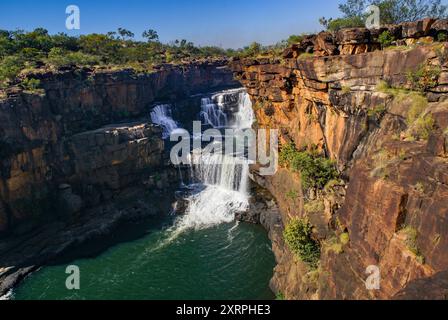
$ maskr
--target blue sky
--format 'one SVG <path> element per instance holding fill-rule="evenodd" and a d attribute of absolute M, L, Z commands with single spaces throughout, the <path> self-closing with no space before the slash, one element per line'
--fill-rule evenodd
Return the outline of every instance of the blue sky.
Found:
<path fill-rule="evenodd" d="M 18 28 L 26 30 L 31 30 L 37 27 L 44 27 L 52 33 L 63 32 L 73 35 L 92 33 L 103 33 L 123 27 L 133 31 L 139 39 L 143 30 L 151 28 L 158 31 L 161 41 L 168 42 L 177 39 L 186 39 L 200 45 L 214 45 L 239 48 L 255 40 L 264 44 L 272 44 L 293 34 L 320 31 L 321 27 L 317 19 L 322 16 L 339 16 L 338 5 L 342 0 L 180 0 L 89 0 L 74 0 L 70 1 L 58 0 L 47 1 L 17 0 L 0 0 L 0 29 L 14 30 Z M 69 31 L 65 29 L 65 8 L 72 4 L 79 6 L 81 13 L 81 31 Z"/>
<path fill-rule="evenodd" d="M 43 26 L 52 33 L 65 32 L 73 35 L 97 32 L 102 33 L 115 30 L 119 27 L 124 27 L 134 32 L 138 38 L 145 29 L 151 28 L 157 30 L 162 41 L 167 42 L 177 39 L 187 39 L 201 45 L 216 45 L 226 47 L 241 47 L 253 41 L 258 41 L 264 44 L 272 44 L 295 33 L 319 31 L 320 26 L 317 20 L 321 16 L 333 16 L 338 14 L 337 6 L 339 1 L 333 0 L 221 0 L 108 0 L 37 1 L 25 0 L 0 0 L 0 29 L 14 30 L 18 28 L 28 30 Z M 69 31 L 65 29 L 65 8 L 71 4 L 79 5 L 81 13 L 81 31 Z"/>

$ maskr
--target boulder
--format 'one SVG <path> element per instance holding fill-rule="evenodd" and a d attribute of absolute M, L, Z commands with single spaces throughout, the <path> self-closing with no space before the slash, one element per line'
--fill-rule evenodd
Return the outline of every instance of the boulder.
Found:
<path fill-rule="evenodd" d="M 315 41 L 317 37 L 316 35 L 306 35 L 302 40 L 300 44 L 299 45 L 299 50 L 306 53 L 313 53 L 314 51 Z"/>
<path fill-rule="evenodd" d="M 64 184 L 59 187 L 59 206 L 58 206 L 61 211 L 60 213 L 64 215 L 71 216 L 75 214 L 80 212 L 83 207 L 83 201 L 81 197 L 73 193 L 70 185 Z"/>
<path fill-rule="evenodd" d="M 283 51 L 282 56 L 284 59 L 297 58 L 301 53 L 306 52 L 302 49 L 298 47 L 300 46 L 296 44 L 294 44 L 290 47 L 289 47 Z"/>
<path fill-rule="evenodd" d="M 335 43 L 335 40 L 332 34 L 328 32 L 322 32 L 317 35 L 317 36 L 314 43 L 315 43 L 315 51 L 321 53 L 317 55 L 334 55 L 338 53 L 338 51 L 337 47 Z"/>
<path fill-rule="evenodd" d="M 448 32 L 448 19 L 439 19 L 433 23 L 431 27 L 431 31 L 439 32 L 441 31 Z"/>
<path fill-rule="evenodd" d="M 407 22 L 402 24 L 402 37 L 405 38 L 418 38 L 423 37 L 429 35 L 432 26 L 436 20 L 431 18 L 421 20 L 412 22 Z"/>
<path fill-rule="evenodd" d="M 336 35 L 337 42 L 340 44 L 362 44 L 371 42 L 371 34 L 369 29 L 363 28 L 346 28 L 348 29 L 343 29 L 337 32 Z"/>

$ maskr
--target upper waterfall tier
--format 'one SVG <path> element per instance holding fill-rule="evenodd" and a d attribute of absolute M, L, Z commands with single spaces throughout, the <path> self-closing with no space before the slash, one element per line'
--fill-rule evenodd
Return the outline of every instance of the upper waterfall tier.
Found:
<path fill-rule="evenodd" d="M 204 125 L 209 125 L 215 128 L 232 128 L 243 129 L 250 128 L 254 120 L 254 114 L 250 98 L 245 89 L 235 89 L 223 91 L 215 94 L 210 97 L 203 98 L 201 104 L 201 119 Z"/>
<path fill-rule="evenodd" d="M 228 223 L 234 220 L 236 213 L 247 210 L 249 206 L 248 184 L 249 180 L 249 161 L 244 158 L 244 154 L 229 150 L 225 150 L 221 142 L 214 141 L 214 148 L 213 153 L 210 149 L 194 150 L 191 155 L 194 160 L 191 167 L 192 184 L 188 187 L 193 191 L 187 200 L 189 204 L 186 213 L 178 223 L 175 234 L 187 229 L 200 229 L 223 223 Z M 204 125 L 219 129 L 225 128 L 240 129 L 251 128 L 254 118 L 251 101 L 248 95 L 244 89 L 235 89 L 220 92 L 208 97 L 202 98 L 201 105 L 201 118 Z M 225 139 L 236 139 L 236 137 L 227 133 Z"/>

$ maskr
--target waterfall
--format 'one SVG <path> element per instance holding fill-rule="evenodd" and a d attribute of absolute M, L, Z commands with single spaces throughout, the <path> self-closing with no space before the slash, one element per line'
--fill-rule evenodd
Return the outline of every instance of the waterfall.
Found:
<path fill-rule="evenodd" d="M 229 127 L 241 129 L 250 128 L 252 125 L 255 117 L 252 108 L 252 104 L 248 95 L 245 90 L 239 89 L 233 89 L 231 90 L 227 90 L 202 99 L 201 104 L 201 119 L 204 125 L 208 125 L 214 128 L 224 128 Z"/>
<path fill-rule="evenodd" d="M 202 98 L 201 107 L 202 111 L 201 112 L 201 119 L 204 125 L 208 125 L 215 128 L 222 128 L 226 126 L 228 121 L 227 115 L 226 115 L 221 107 L 217 104 L 213 102 L 212 98 Z"/>
<path fill-rule="evenodd" d="M 239 129 L 242 129 L 251 128 L 253 124 L 255 119 L 255 115 L 253 110 L 252 107 L 252 103 L 250 99 L 250 97 L 246 92 L 242 92 L 239 94 L 238 101 L 238 107 L 239 105 L 238 111 L 236 115 L 236 120 L 235 127 Z"/>
<path fill-rule="evenodd" d="M 196 159 L 191 166 L 192 184 L 188 187 L 193 191 L 187 200 L 189 204 L 185 215 L 179 221 L 176 227 L 176 233 L 188 229 L 200 229 L 234 221 L 236 212 L 246 211 L 249 206 L 248 184 L 249 180 L 249 161 L 240 154 L 224 154 L 220 152 L 208 153 L 192 151 L 192 159 Z M 208 98 L 203 98 L 201 105 L 202 109 L 201 116 L 203 123 L 219 129 L 227 128 L 242 129 L 251 127 L 254 117 L 249 96 L 243 89 L 237 89 L 220 92 Z M 221 145 L 214 150 L 223 149 Z"/>
<path fill-rule="evenodd" d="M 171 105 L 167 104 L 163 104 L 155 106 L 151 113 L 151 119 L 154 124 L 160 125 L 163 129 L 163 139 L 169 138 L 171 133 L 178 128 L 177 123 L 172 119 L 171 110 Z"/>

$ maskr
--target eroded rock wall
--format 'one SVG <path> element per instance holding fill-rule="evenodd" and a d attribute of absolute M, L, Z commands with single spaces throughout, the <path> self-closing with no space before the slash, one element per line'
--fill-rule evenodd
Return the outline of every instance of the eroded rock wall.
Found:
<path fill-rule="evenodd" d="M 231 64 L 236 77 L 248 90 L 253 102 L 259 127 L 280 129 L 282 144 L 293 142 L 299 149 L 317 146 L 322 153 L 336 162 L 342 179 L 327 190 L 302 191 L 300 173 L 282 167 L 273 177 L 258 177 L 254 169 L 254 180 L 273 194 L 279 207 L 282 227 L 271 235 L 278 265 L 271 285 L 276 292 L 281 292 L 287 299 L 391 299 L 400 292 L 400 298 L 407 294 L 414 294 L 418 298 L 417 284 L 428 287 L 432 280 L 424 281 L 419 280 L 441 277 L 448 268 L 448 201 L 447 115 L 448 44 L 434 43 L 437 32 L 446 32 L 446 21 L 425 20 L 416 23 L 387 27 L 400 35 L 398 45 L 408 45 L 381 50 L 373 39 L 373 32 L 365 29 L 348 29 L 335 34 L 325 33 L 309 37 L 300 44 L 286 50 L 282 60 L 267 58 L 236 60 Z M 321 245 L 320 269 L 312 271 L 290 252 L 282 238 L 282 229 L 292 218 L 308 218 L 314 228 L 313 236 Z M 427 137 L 414 139 L 407 134 L 412 127 L 407 118 L 424 95 L 422 113 L 433 118 Z M 430 85 L 416 93 L 411 75 L 424 68 L 437 69 Z M 368 276 L 366 269 L 371 265 L 379 267 L 381 274 L 381 290 L 367 290 L 365 282 Z M 312 212 L 304 206 L 311 201 L 320 201 L 321 208 Z M 350 242 L 342 245 L 339 240 L 342 233 L 349 235 Z"/>
<path fill-rule="evenodd" d="M 204 61 L 176 66 L 166 65 L 157 67 L 154 72 L 147 74 L 138 74 L 130 70 L 115 71 L 96 69 L 78 69 L 36 74 L 32 77 L 40 79 L 44 94 L 27 93 L 17 88 L 7 88 L 6 97 L 0 100 L 0 235 L 24 223 L 23 233 L 42 223 L 42 219 L 55 219 L 54 213 L 61 212 L 76 214 L 80 211 L 114 199 L 129 187 L 138 186 L 150 188 L 169 182 L 162 169 L 167 163 L 163 157 L 164 144 L 161 138 L 161 131 L 150 124 L 149 115 L 152 107 L 158 102 L 170 103 L 182 101 L 194 94 L 236 85 L 232 73 L 226 66 L 226 61 Z"/>

